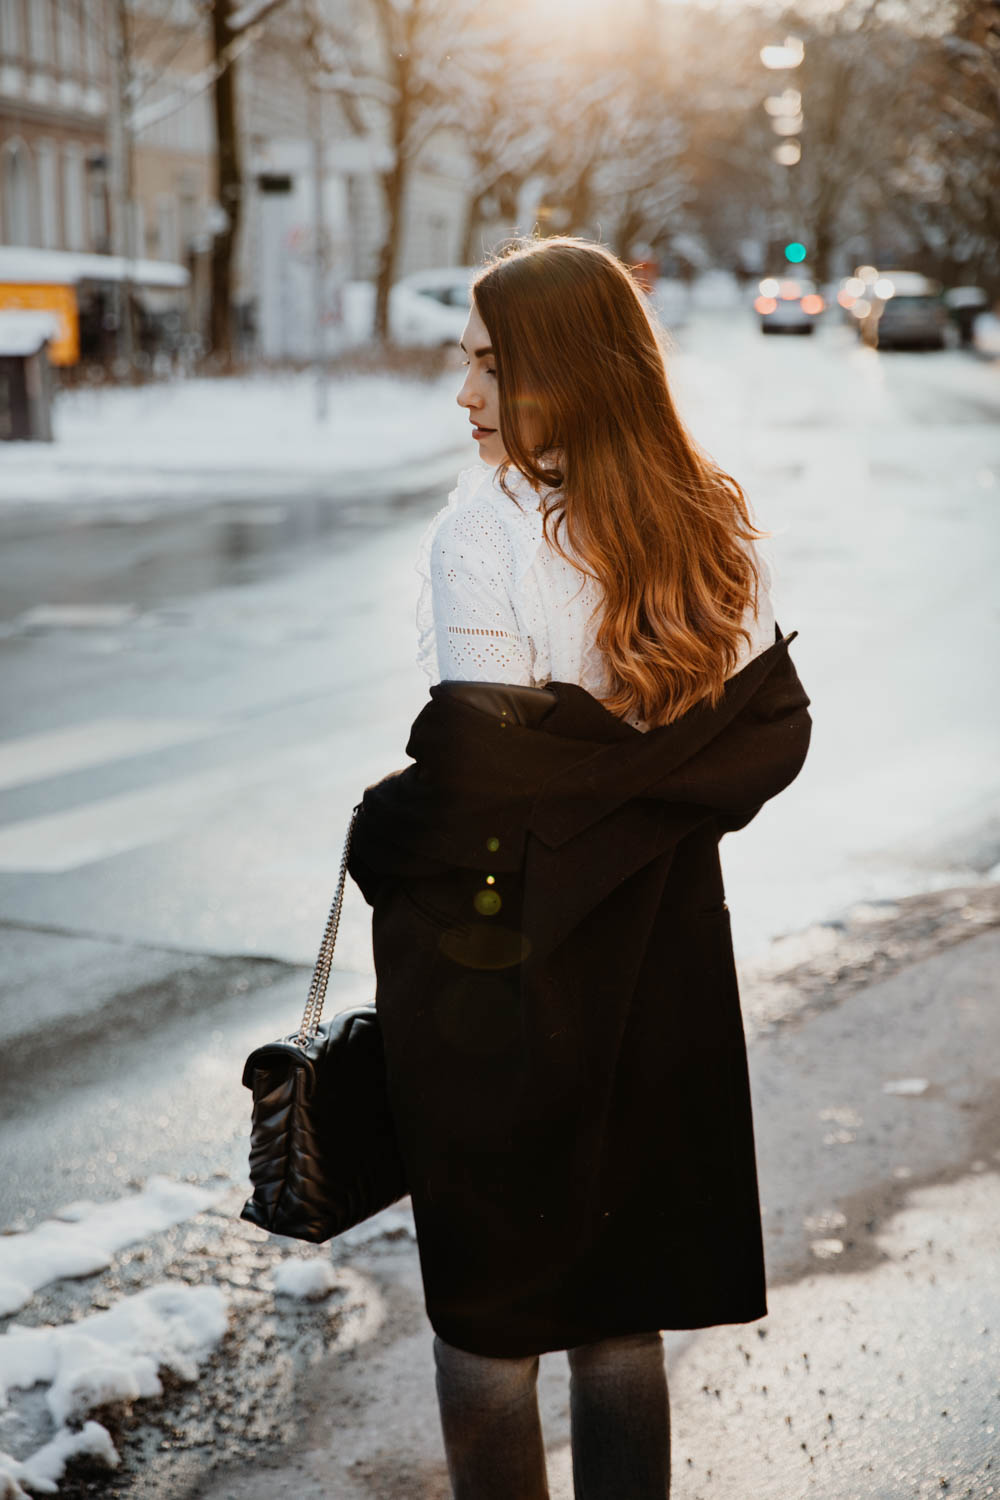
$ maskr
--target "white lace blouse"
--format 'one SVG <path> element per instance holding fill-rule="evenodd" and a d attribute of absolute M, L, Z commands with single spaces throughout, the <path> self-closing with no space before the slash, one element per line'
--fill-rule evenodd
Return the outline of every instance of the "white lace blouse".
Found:
<path fill-rule="evenodd" d="M 419 639 L 418 660 L 433 683 L 449 679 L 496 681 L 539 686 L 549 681 L 573 682 L 599 698 L 607 687 L 602 655 L 595 644 L 595 613 L 602 598 L 599 584 L 575 568 L 543 539 L 542 507 L 548 491 L 539 495 L 513 467 L 506 480 L 517 502 L 503 491 L 494 469 L 478 464 L 462 471 L 446 506 L 432 519 L 420 542 L 417 565 L 422 581 L 417 611 Z M 769 594 L 770 575 L 760 554 L 761 582 L 758 616 L 748 616 L 753 646 L 744 648 L 733 672 L 774 642 L 774 616 Z M 648 727 L 634 719 L 635 728 Z"/>

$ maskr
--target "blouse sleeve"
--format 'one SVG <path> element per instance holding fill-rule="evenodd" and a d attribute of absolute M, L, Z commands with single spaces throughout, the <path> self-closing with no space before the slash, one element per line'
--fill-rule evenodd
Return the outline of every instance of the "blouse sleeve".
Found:
<path fill-rule="evenodd" d="M 432 542 L 430 557 L 430 576 L 437 661 L 440 680 L 499 681 L 528 686 L 533 682 L 531 642 L 520 633 L 512 600 L 515 566 L 514 551 L 493 511 L 468 505 L 447 515 Z"/>

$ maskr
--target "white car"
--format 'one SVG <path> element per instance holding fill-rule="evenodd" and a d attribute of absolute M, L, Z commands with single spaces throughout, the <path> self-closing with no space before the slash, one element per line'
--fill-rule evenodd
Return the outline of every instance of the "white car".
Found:
<path fill-rule="evenodd" d="M 475 273 L 474 269 L 461 267 L 415 273 L 395 283 L 390 293 L 389 322 L 392 342 L 400 346 L 436 348 L 457 346 L 468 317 L 471 280 Z M 374 314 L 375 290 L 373 282 L 349 282 L 344 291 L 345 325 L 348 345 L 366 344 L 371 340 Z"/>
<path fill-rule="evenodd" d="M 394 341 L 403 344 L 438 345 L 458 344 L 469 314 L 471 285 L 478 268 L 454 267 L 417 272 L 401 279 L 393 288 L 390 313 Z"/>

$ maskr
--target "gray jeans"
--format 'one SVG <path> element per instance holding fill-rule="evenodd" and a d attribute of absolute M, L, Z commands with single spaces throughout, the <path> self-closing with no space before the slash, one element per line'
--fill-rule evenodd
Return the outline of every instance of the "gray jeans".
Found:
<path fill-rule="evenodd" d="M 574 1491 L 577 1500 L 667 1500 L 670 1488 L 670 1434 L 668 1397 L 661 1333 L 649 1332 L 595 1342 L 568 1350 Z M 436 1381 L 447 1461 L 455 1500 L 548 1500 L 544 1449 L 536 1393 L 539 1358 L 490 1358 L 462 1351 L 435 1337 Z"/>

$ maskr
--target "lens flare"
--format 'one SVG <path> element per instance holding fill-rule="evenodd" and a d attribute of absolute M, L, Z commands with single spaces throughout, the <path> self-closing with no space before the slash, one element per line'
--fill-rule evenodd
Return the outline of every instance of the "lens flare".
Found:
<path fill-rule="evenodd" d="M 762 315 L 770 314 L 774 312 L 777 306 L 777 301 L 772 297 L 758 296 L 754 303 L 754 307 L 757 312 Z"/>
<path fill-rule="evenodd" d="M 762 280 L 759 284 L 759 291 L 762 297 L 767 298 L 776 298 L 779 292 L 779 282 L 774 278 L 770 277 Z"/>
<path fill-rule="evenodd" d="M 845 286 L 837 293 L 837 300 L 840 306 L 847 310 L 851 310 L 855 303 L 856 298 Z"/>
<path fill-rule="evenodd" d="M 799 283 L 794 280 L 785 280 L 780 285 L 779 297 L 785 301 L 796 300 L 801 296 L 801 288 Z"/>
<path fill-rule="evenodd" d="M 885 301 L 891 299 L 895 294 L 895 286 L 891 279 L 886 277 L 881 277 L 875 281 L 873 288 L 874 295 L 881 300 Z"/>
<path fill-rule="evenodd" d="M 817 315 L 823 311 L 825 305 L 824 300 L 819 294 L 808 294 L 802 298 L 801 305 L 803 311 L 810 315 Z"/>

